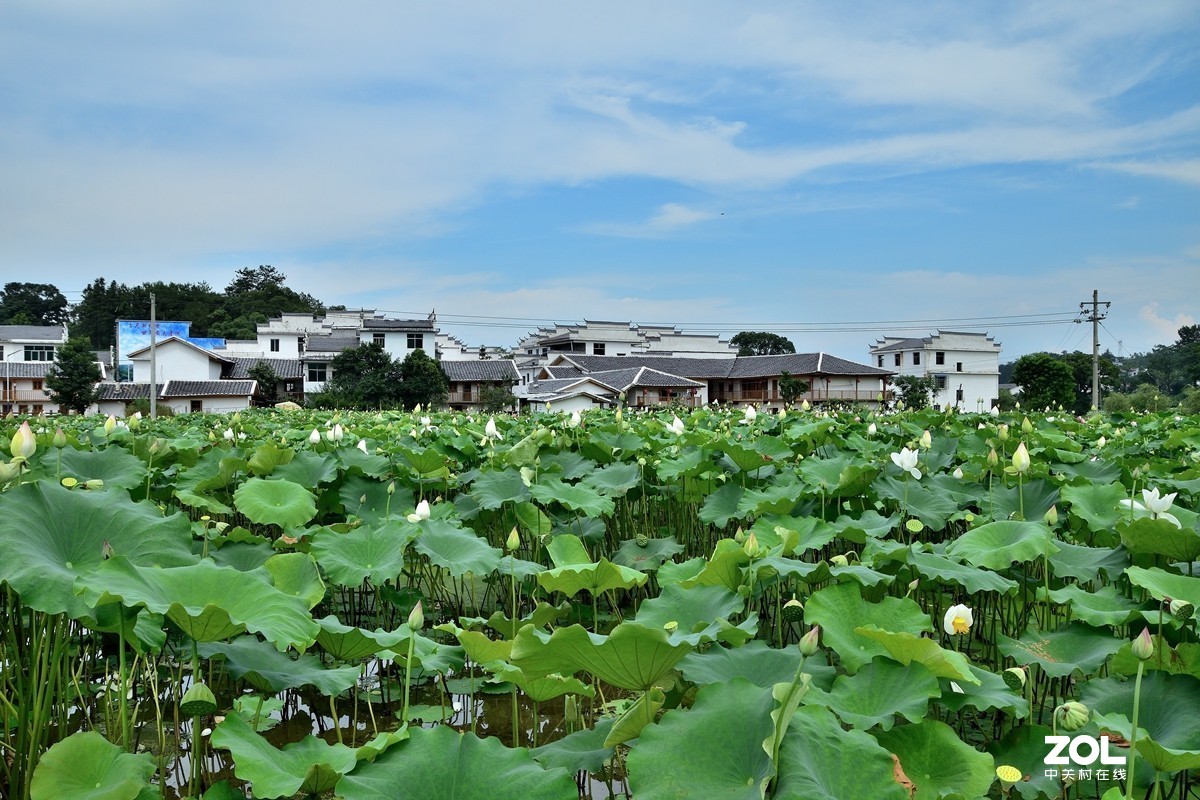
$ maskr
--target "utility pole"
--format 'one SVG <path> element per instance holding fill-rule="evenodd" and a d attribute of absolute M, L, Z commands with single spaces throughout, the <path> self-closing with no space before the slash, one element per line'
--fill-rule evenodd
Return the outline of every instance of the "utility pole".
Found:
<path fill-rule="evenodd" d="M 151 292 L 150 297 L 150 383 L 149 387 L 150 401 L 150 418 L 155 420 L 157 411 L 156 364 L 156 296 Z"/>
<path fill-rule="evenodd" d="M 1092 300 L 1080 302 L 1081 318 L 1075 321 L 1092 321 L 1093 331 L 1092 386 L 1092 410 L 1096 412 L 1100 407 L 1099 368 L 1099 322 L 1107 316 L 1107 310 L 1111 305 L 1110 301 L 1101 302 L 1098 298 L 1098 290 L 1093 290 Z M 1105 310 L 1102 314 L 1099 306 L 1104 306 Z"/>

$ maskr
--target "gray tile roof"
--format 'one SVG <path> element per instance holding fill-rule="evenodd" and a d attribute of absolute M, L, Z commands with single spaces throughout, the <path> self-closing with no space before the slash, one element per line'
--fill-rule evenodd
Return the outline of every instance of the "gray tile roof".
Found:
<path fill-rule="evenodd" d="M 298 359 L 292 359 L 253 357 L 232 357 L 233 365 L 226 378 L 231 379 L 249 379 L 249 371 L 260 362 L 266 362 L 281 380 L 301 379 L 304 374 L 304 364 Z"/>
<path fill-rule="evenodd" d="M 161 398 L 186 397 L 228 397 L 249 396 L 254 393 L 256 386 L 256 381 L 250 380 L 187 381 L 177 380 L 170 380 L 162 390 Z"/>
<path fill-rule="evenodd" d="M 578 367 L 567 365 L 558 365 L 560 366 L 548 367 L 545 368 L 546 373 L 550 375 L 554 378 L 576 378 L 584 374 Z"/>
<path fill-rule="evenodd" d="M 0 379 L 9 378 L 15 379 L 44 378 L 52 366 L 54 362 L 31 362 L 11 361 L 0 365 Z"/>
<path fill-rule="evenodd" d="M 353 336 L 317 335 L 311 334 L 307 336 L 306 353 L 325 353 L 335 355 L 343 351 L 359 346 L 359 340 Z"/>
<path fill-rule="evenodd" d="M 910 350 L 917 349 L 922 349 L 925 345 L 931 341 L 931 337 L 917 337 L 915 338 L 908 338 L 882 345 L 873 346 L 870 351 L 872 354 L 879 353 Z"/>
<path fill-rule="evenodd" d="M 824 353 L 800 353 L 772 356 L 741 356 L 734 358 L 694 358 L 634 355 L 626 356 L 602 356 L 568 355 L 563 363 L 577 365 L 584 373 L 591 374 L 608 370 L 642 366 L 664 373 L 697 380 L 754 378 L 779 376 L 784 371 L 797 375 L 853 375 L 877 377 L 894 374 L 890 371 L 854 362 Z"/>
<path fill-rule="evenodd" d="M 125 402 L 141 399 L 150 399 L 150 383 L 135 383 L 125 382 L 119 383 L 101 382 L 97 387 L 99 394 L 98 401 Z M 157 388 L 161 390 L 163 384 L 159 384 Z"/>
<path fill-rule="evenodd" d="M 693 379 L 727 378 L 736 358 L 693 358 L 641 355 L 617 356 L 592 356 L 580 354 L 564 354 L 571 364 L 576 365 L 584 371 L 589 372 L 645 366 L 663 372 Z"/>
<path fill-rule="evenodd" d="M 438 362 L 447 379 L 451 381 L 464 382 L 478 381 L 483 382 L 519 382 L 520 377 L 512 360 L 450 360 Z"/>
<path fill-rule="evenodd" d="M 435 328 L 432 320 L 404 320 L 367 318 L 363 322 L 362 328 L 371 330 L 426 331 L 431 331 Z"/>
<path fill-rule="evenodd" d="M 65 340 L 65 327 L 60 325 L 48 326 L 26 325 L 0 325 L 0 340 L 7 341 L 23 340 L 61 343 Z"/>

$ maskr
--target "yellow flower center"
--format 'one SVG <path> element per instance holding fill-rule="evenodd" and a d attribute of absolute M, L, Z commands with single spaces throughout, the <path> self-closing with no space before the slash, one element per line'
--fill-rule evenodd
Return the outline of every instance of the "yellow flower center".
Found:
<path fill-rule="evenodd" d="M 966 634 L 969 630 L 970 626 L 965 617 L 957 616 L 952 620 L 953 629 L 956 634 Z"/>
<path fill-rule="evenodd" d="M 1002 765 L 996 769 L 996 774 L 1000 780 L 1009 783 L 1016 783 L 1022 779 L 1022 775 L 1019 769 L 1009 765 Z"/>

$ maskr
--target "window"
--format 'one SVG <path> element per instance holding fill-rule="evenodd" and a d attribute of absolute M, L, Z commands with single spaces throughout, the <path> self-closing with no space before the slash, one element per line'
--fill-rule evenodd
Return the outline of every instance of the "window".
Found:
<path fill-rule="evenodd" d="M 280 339 L 276 338 L 272 338 L 270 341 L 270 352 L 280 352 Z"/>
<path fill-rule="evenodd" d="M 423 348 L 423 334 L 419 333 L 407 333 L 407 346 L 410 350 Z"/>
<path fill-rule="evenodd" d="M 877 366 L 881 368 L 884 366 L 884 358 L 882 355 L 878 355 L 877 358 Z"/>
<path fill-rule="evenodd" d="M 203 411 L 203 401 L 198 399 L 194 399 L 190 401 L 190 411 L 194 413 L 198 413 Z"/>
<path fill-rule="evenodd" d="M 606 347 L 605 343 L 598 342 L 593 344 L 593 355 L 606 355 Z"/>
<path fill-rule="evenodd" d="M 307 370 L 307 381 L 313 383 L 325 383 L 328 379 L 328 363 L 309 363 Z"/>
<path fill-rule="evenodd" d="M 39 379 L 32 380 L 32 389 L 35 391 L 43 391 L 43 380 Z"/>
<path fill-rule="evenodd" d="M 472 384 L 468 382 L 463 384 L 462 396 L 463 402 L 470 402 L 472 399 Z"/>
<path fill-rule="evenodd" d="M 912 354 L 912 362 L 914 366 L 920 365 L 921 361 L 920 355 L 921 355 L 919 351 L 914 351 Z"/>
<path fill-rule="evenodd" d="M 51 345 L 24 345 L 24 360 L 28 362 L 33 361 L 49 362 L 54 360 L 55 348 Z"/>
<path fill-rule="evenodd" d="M 956 371 L 958 372 L 962 372 L 963 370 L 963 362 L 956 362 Z"/>
<path fill-rule="evenodd" d="M 938 390 L 945 390 L 947 383 L 947 379 L 945 375 L 936 375 L 935 378 L 935 385 Z"/>
<path fill-rule="evenodd" d="M 945 361 L 945 352 L 939 351 L 935 353 L 935 365 L 944 365 Z"/>
<path fill-rule="evenodd" d="M 901 366 L 902 362 L 902 354 L 897 352 L 894 356 L 894 366 Z"/>
<path fill-rule="evenodd" d="M 961 387 L 956 390 L 956 401 L 961 402 L 964 400 L 964 391 Z"/>
<path fill-rule="evenodd" d="M 42 415 L 44 412 L 43 405 L 39 404 L 34 404 L 32 407 L 32 414 L 37 415 Z"/>
<path fill-rule="evenodd" d="M 373 343 L 381 346 L 385 346 L 386 340 L 386 333 L 377 332 L 373 334 Z"/>

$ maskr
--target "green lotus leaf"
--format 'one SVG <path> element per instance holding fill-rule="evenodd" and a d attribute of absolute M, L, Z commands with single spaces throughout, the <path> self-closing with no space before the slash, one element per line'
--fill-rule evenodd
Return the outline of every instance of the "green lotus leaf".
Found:
<path fill-rule="evenodd" d="M 530 676 L 511 664 L 497 663 L 490 667 L 494 681 L 515 684 L 530 699 L 539 704 L 567 694 L 581 695 L 590 698 L 595 697 L 595 689 L 583 683 L 576 678 L 553 674 L 542 676 Z"/>
<path fill-rule="evenodd" d="M 740 508 L 740 502 L 745 491 L 743 487 L 735 483 L 726 483 L 707 497 L 698 513 L 699 518 L 704 522 L 722 528 L 728 525 L 731 519 L 742 519 Z"/>
<path fill-rule="evenodd" d="M 867 733 L 855 730 L 845 731 L 832 713 L 818 706 L 807 706 L 799 709 L 793 716 L 780 751 L 779 773 L 774 797 L 780 800 L 846 800 L 850 798 L 870 798 L 874 800 L 908 800 L 909 794 L 895 779 L 893 757 Z"/>
<path fill-rule="evenodd" d="M 1161 671 L 1150 671 L 1145 674 L 1141 686 L 1138 723 L 1160 747 L 1176 751 L 1193 751 L 1200 750 L 1200 682 L 1190 675 L 1174 675 Z M 1120 714 L 1131 719 L 1136 681 L 1105 678 L 1089 680 L 1081 687 L 1080 698 L 1095 714 Z"/>
<path fill-rule="evenodd" d="M 829 693 L 811 692 L 805 699 L 806 704 L 825 705 L 849 726 L 865 731 L 877 725 L 886 731 L 892 728 L 897 713 L 915 724 L 925 716 L 930 698 L 941 694 L 937 679 L 922 664 L 914 663 L 906 666 L 884 657 L 877 657 L 852 676 L 846 675 L 837 678 Z"/>
<path fill-rule="evenodd" d="M 503 470 L 486 470 L 472 483 L 470 493 L 482 508 L 493 510 L 501 508 L 504 503 L 518 504 L 528 501 L 531 495 L 524 483 L 518 470 L 512 466 Z"/>
<path fill-rule="evenodd" d="M 329 579 L 337 585 L 352 588 L 360 586 L 367 577 L 376 587 L 394 580 L 401 574 L 405 564 L 405 548 L 420 532 L 418 527 L 405 522 L 393 520 L 377 524 L 369 524 L 341 534 L 328 528 L 319 528 L 311 543 L 311 552 Z"/>
<path fill-rule="evenodd" d="M 609 717 L 598 720 L 594 728 L 575 732 L 555 741 L 538 747 L 530 751 L 535 760 L 546 767 L 565 769 L 572 774 L 582 771 L 596 772 L 603 768 L 604 764 L 614 756 L 614 748 L 604 744 L 615 722 L 615 718 Z"/>
<path fill-rule="evenodd" d="M 868 603 L 863 598 L 858 584 L 846 583 L 826 587 L 813 594 L 805 608 L 805 621 L 810 625 L 817 624 L 821 625 L 823 642 L 838 654 L 848 672 L 853 673 L 879 655 L 886 655 L 889 651 L 881 644 L 855 634 L 854 628 L 864 625 L 873 625 L 888 631 L 904 631 L 915 635 L 932 631 L 932 625 L 928 616 L 917 603 L 907 598 L 884 597 L 880 603 Z"/>
<path fill-rule="evenodd" d="M 894 580 L 894 576 L 879 572 L 861 564 L 851 564 L 847 565 L 833 565 L 828 568 L 831 576 L 840 583 L 852 580 L 865 587 L 871 587 L 883 584 L 889 584 Z"/>
<path fill-rule="evenodd" d="M 201 797 L 201 800 L 246 800 L 246 796 L 239 790 L 232 787 L 227 780 L 221 780 L 208 788 Z M 153 792 L 152 796 L 148 797 L 144 795 L 140 796 L 138 800 L 153 800 L 153 796 L 159 793 Z"/>
<path fill-rule="evenodd" d="M 461 646 L 441 644 L 419 634 L 414 635 L 413 664 L 427 673 L 444 674 L 462 669 L 465 663 L 465 651 Z M 407 644 L 403 644 L 399 651 L 390 650 L 381 652 L 379 657 L 403 665 L 408 659 Z M 403 631 L 407 626 L 400 626 Z"/>
<path fill-rule="evenodd" d="M 1136 745 L 1140 760 L 1148 764 L 1157 772 L 1168 773 L 1200 767 L 1200 750 L 1181 749 L 1164 747 L 1151 739 L 1146 729 L 1139 726 Z M 1134 740 L 1131 721 L 1123 714 L 1115 713 L 1097 713 L 1092 715 L 1092 720 L 1102 733 L 1111 733 L 1116 734 L 1127 743 Z"/>
<path fill-rule="evenodd" d="M 120 747 L 110 743 L 99 733 L 89 731 L 75 733 L 54 744 L 41 757 L 34 771 L 30 785 L 30 800 L 134 800 L 149 783 L 156 770 L 153 757 L 149 754 L 129 754 Z"/>
<path fill-rule="evenodd" d="M 691 709 L 669 711 L 656 723 L 643 728 L 638 743 L 627 756 L 628 781 L 632 794 L 641 800 L 662 800 L 686 797 L 702 797 L 713 800 L 761 800 L 765 787 L 776 771 L 762 743 L 772 736 L 774 728 L 770 715 L 775 706 L 771 691 L 739 679 L 726 684 L 702 686 Z"/>
<path fill-rule="evenodd" d="M 1174 674 L 1184 674 L 1200 678 L 1200 645 L 1191 642 L 1180 644 L 1172 648 L 1169 642 L 1152 633 L 1153 650 L 1151 657 L 1144 662 L 1146 670 L 1161 670 Z M 1108 666 L 1112 673 L 1131 676 L 1136 674 L 1138 664 L 1142 662 L 1132 653 L 1132 642 L 1126 642 L 1110 661 Z"/>
<path fill-rule="evenodd" d="M 1004 594 L 1015 592 L 1019 584 L 994 572 L 959 563 L 947 557 L 933 553 L 911 552 L 908 556 L 908 561 L 922 576 L 948 584 L 960 586 L 972 594 L 989 591 Z"/>
<path fill-rule="evenodd" d="M 397 648 L 408 639 L 407 625 L 396 631 L 368 630 L 343 624 L 334 615 L 329 615 L 317 621 L 320 629 L 316 637 L 316 643 L 331 656 L 339 661 L 354 662 L 385 650 Z"/>
<path fill-rule="evenodd" d="M 798 497 L 802 494 L 803 488 L 799 481 L 786 473 L 767 487 L 747 489 L 738 502 L 738 518 L 749 519 L 767 514 L 781 515 L 790 513 L 796 505 Z"/>
<path fill-rule="evenodd" d="M 257 573 L 244 573 L 205 561 L 189 566 L 164 568 L 138 567 L 122 556 L 115 556 L 75 583 L 85 602 L 95 605 L 117 602 L 130 607 L 144 606 L 152 612 L 164 614 L 195 641 L 219 641 L 248 630 L 262 635 L 282 651 L 292 646 L 302 651 L 314 642 L 318 627 L 311 618 L 304 602 L 277 589 Z"/>
<path fill-rule="evenodd" d="M 342 467 L 342 472 L 348 474 L 356 476 L 360 474 L 373 478 L 382 479 L 391 472 L 392 466 L 388 458 L 374 453 L 364 453 L 356 447 L 340 447 L 336 452 L 336 456 Z"/>
<path fill-rule="evenodd" d="M 1178 527 L 1166 519 L 1139 518 L 1130 523 L 1119 523 L 1117 529 L 1127 550 L 1135 554 L 1148 554 L 1165 556 L 1168 560 L 1189 563 L 1200 557 L 1200 531 Z"/>
<path fill-rule="evenodd" d="M 252 798 L 290 797 L 302 791 L 307 795 L 316 795 L 333 789 L 347 772 L 353 769 L 357 762 L 355 749 L 342 744 L 331 744 L 311 734 L 278 750 L 237 715 L 229 715 L 212 731 L 212 747 L 230 751 L 234 764 L 234 775 L 252 785 Z"/>
<path fill-rule="evenodd" d="M 257 446 L 247 463 L 250 472 L 256 476 L 261 477 L 272 473 L 278 466 L 289 464 L 297 455 L 295 450 L 285 447 L 281 447 L 273 441 L 267 441 Z M 284 476 L 294 481 L 294 477 Z M 318 484 L 312 483 L 313 487 Z"/>
<path fill-rule="evenodd" d="M 580 671 L 585 671 L 617 687 L 632 690 L 646 691 L 667 675 L 692 648 L 687 643 L 672 643 L 665 630 L 648 628 L 639 624 L 627 622 L 619 624 L 608 637 L 591 633 L 579 625 L 559 628 L 549 635 L 531 626 L 523 628 L 516 635 L 511 653 L 512 662 L 530 675 L 562 674 L 567 675 Z"/>
<path fill-rule="evenodd" d="M 271 472 L 273 478 L 286 480 L 301 486 L 316 487 L 333 482 L 338 476 L 338 462 L 330 453 L 317 454 L 307 450 L 297 454 L 292 458 L 282 462 Z M 255 459 L 251 458 L 251 470 Z"/>
<path fill-rule="evenodd" d="M 570 597 L 585 589 L 594 595 L 617 588 L 626 589 L 643 585 L 648 579 L 647 575 L 631 568 L 617 565 L 603 558 L 592 564 L 581 540 L 572 534 L 563 534 L 554 538 L 547 547 L 555 568 L 540 572 L 537 576 L 538 584 L 548 591 L 558 591 Z"/>
<path fill-rule="evenodd" d="M 433 448 L 424 448 L 416 450 L 409 450 L 401 447 L 398 452 L 403 461 L 407 463 L 418 476 L 421 481 L 440 481 L 448 477 L 447 458 L 444 454 Z"/>
<path fill-rule="evenodd" d="M 927 668 L 934 676 L 974 683 L 978 680 L 970 669 L 970 661 L 961 653 L 942 648 L 935 640 L 907 632 L 891 632 L 872 625 L 856 627 L 854 633 L 881 643 L 890 657 L 906 665 L 916 662 Z"/>
<path fill-rule="evenodd" d="M 830 581 L 833 576 L 832 570 L 826 562 L 822 561 L 813 563 L 797 559 L 778 556 L 770 556 L 754 560 L 755 573 L 760 578 L 768 578 L 778 576 L 782 578 L 796 577 L 811 585 Z M 731 561 L 737 557 L 732 553 L 726 557 Z"/>
<path fill-rule="evenodd" d="M 188 507 L 198 509 L 214 515 L 234 515 L 234 510 L 230 506 L 208 495 L 203 495 L 188 489 L 176 488 L 173 495 L 179 502 Z"/>
<path fill-rule="evenodd" d="M 722 629 L 718 621 L 742 612 L 745 604 L 744 598 L 722 586 L 696 586 L 686 589 L 678 585 L 668 585 L 663 588 L 659 596 L 642 602 L 633 621 L 651 628 L 666 628 L 672 625 L 671 641 L 685 641 L 694 646 L 715 640 Z"/>
<path fill-rule="evenodd" d="M 1008 687 L 1001 676 L 971 664 L 970 668 L 978 683 L 957 684 L 959 692 L 947 682 L 943 687 L 939 703 L 952 711 L 960 710 L 966 706 L 985 712 L 995 710 L 1000 710 L 1018 719 L 1029 717 L 1030 710 L 1028 701 Z"/>
<path fill-rule="evenodd" d="M 512 642 L 508 640 L 493 640 L 480 631 L 457 629 L 453 632 L 463 648 L 467 656 L 473 663 L 486 665 L 496 661 L 507 661 L 511 658 Z"/>
<path fill-rule="evenodd" d="M 1044 761 L 1048 753 L 1045 737 L 1053 734 L 1051 728 L 1036 724 L 1023 724 L 1015 727 L 1000 740 L 989 745 L 987 749 L 993 756 L 995 764 L 1013 766 L 1021 772 L 1023 778 L 1014 785 L 1013 792 L 1026 800 L 1041 800 L 1059 797 L 1062 793 L 1062 783 L 1056 775 L 1050 774 Z"/>
<path fill-rule="evenodd" d="M 250 520 L 259 524 L 274 524 L 287 528 L 303 525 L 316 515 L 316 498 L 314 494 L 300 485 L 287 480 L 269 480 L 258 478 L 251 478 L 239 486 L 234 493 L 235 508 Z"/>
<path fill-rule="evenodd" d="M 487 575 L 498 567 L 502 553 L 499 549 L 491 546 L 467 528 L 461 528 L 450 522 L 439 520 L 429 520 L 423 524 L 414 545 L 416 550 L 429 558 L 430 562 L 449 571 L 451 575 L 458 577 L 468 573 Z"/>
<path fill-rule="evenodd" d="M 613 513 L 615 505 L 612 499 L 587 486 L 579 484 L 567 484 L 555 477 L 551 477 L 530 487 L 530 491 L 533 497 L 544 504 L 555 502 L 572 511 L 579 512 L 594 518 L 609 516 Z"/>
<path fill-rule="evenodd" d="M 391 748 L 370 763 L 361 763 L 338 784 L 338 793 L 345 800 L 395 800 L 399 786 L 406 796 L 428 800 L 475 800 L 482 797 L 491 800 L 577 800 L 578 790 L 571 775 L 561 768 L 545 769 L 534 761 L 528 750 L 506 748 L 494 737 L 483 739 L 442 726 L 430 729 L 411 728 L 409 740 Z"/>
<path fill-rule="evenodd" d="M 623 497 L 628 491 L 641 483 L 641 471 L 636 463 L 615 463 L 598 469 L 589 474 L 581 483 L 607 496 L 614 497 Z"/>
<path fill-rule="evenodd" d="M 1050 590 L 1049 597 L 1055 604 L 1070 606 L 1072 617 L 1095 627 L 1119 626 L 1127 623 L 1137 616 L 1141 605 L 1130 601 L 1111 584 L 1090 592 L 1075 584 L 1070 584 L 1058 590 Z M 1046 594 L 1044 588 L 1038 588 L 1038 599 L 1044 599 Z"/>
<path fill-rule="evenodd" d="M 685 447 L 678 457 L 665 457 L 661 459 L 655 468 L 655 472 L 661 481 L 674 481 L 686 476 L 694 476 L 701 471 L 704 454 L 700 447 Z"/>
<path fill-rule="evenodd" d="M 207 658 L 221 657 L 224 661 L 227 670 L 235 679 L 244 679 L 257 690 L 268 694 L 302 686 L 313 686 L 326 695 L 337 695 L 353 686 L 360 672 L 358 666 L 326 669 L 315 655 L 301 655 L 297 657 L 281 652 L 252 636 L 241 636 L 228 643 L 206 643 L 199 645 L 201 654 Z"/>
<path fill-rule="evenodd" d="M 997 640 L 1000 651 L 1021 665 L 1037 664 L 1051 677 L 1065 677 L 1078 670 L 1085 675 L 1094 674 L 1124 643 L 1107 632 L 1103 632 L 1082 623 L 1072 623 L 1058 631 L 1046 633 L 1030 628 L 1018 641 L 997 633 Z"/>
<path fill-rule="evenodd" d="M 1185 601 L 1192 604 L 1194 608 L 1200 608 L 1200 578 L 1184 576 L 1170 573 L 1158 568 L 1129 567 L 1126 571 L 1126 576 L 1131 583 L 1144 589 L 1160 602 L 1167 598 Z"/>
<path fill-rule="evenodd" d="M 76 450 L 68 447 L 61 451 L 61 475 L 73 477 L 82 483 L 91 480 L 101 480 L 105 489 L 117 488 L 132 489 L 140 486 L 145 487 L 148 469 L 141 459 L 120 448 L 110 447 L 102 450 Z"/>
<path fill-rule="evenodd" d="M 1027 480 L 1020 489 L 1016 485 L 1005 487 L 996 484 L 989 493 L 979 493 L 984 515 L 998 521 L 1021 520 L 1022 506 L 1025 520 L 1040 520 L 1058 499 L 1059 493 L 1057 488 L 1043 479 Z"/>
<path fill-rule="evenodd" d="M 246 459 L 228 456 L 226 451 L 219 449 L 212 449 L 203 454 L 194 466 L 181 470 L 176 477 L 176 487 L 193 491 L 199 494 L 205 494 L 224 489 L 248 468 Z"/>
<path fill-rule="evenodd" d="M 1067 503 L 1070 516 L 1081 519 L 1092 532 L 1113 530 L 1120 517 L 1120 501 L 1128 496 L 1126 488 L 1118 483 L 1103 483 L 1092 482 L 1079 485 L 1066 485 L 1061 490 L 1063 500 Z"/>
<path fill-rule="evenodd" d="M 737 648 L 714 647 L 704 652 L 691 653 L 679 662 L 678 668 L 686 679 L 699 685 L 728 682 L 736 678 L 742 678 L 760 687 L 769 688 L 778 683 L 791 681 L 801 663 L 800 653 L 796 648 L 780 649 L 771 648 L 764 642 L 756 641 Z M 803 660 L 805 667 L 816 663 L 815 657 Z"/>
<path fill-rule="evenodd" d="M 974 566 L 995 570 L 1008 568 L 1014 563 L 1027 563 L 1052 555 L 1059 549 L 1052 532 L 1044 523 L 1039 522 L 1003 520 L 985 524 L 959 537 L 946 548 L 946 555 L 961 559 Z"/>
<path fill-rule="evenodd" d="M 723 539 L 718 541 L 712 555 L 695 576 L 680 582 L 685 588 L 696 585 L 720 585 L 736 592 L 743 581 L 743 569 L 750 561 L 742 546 L 732 539 Z M 660 573 L 660 581 L 664 579 Z"/>
<path fill-rule="evenodd" d="M 1050 556 L 1050 562 L 1054 576 L 1061 578 L 1074 578 L 1081 582 L 1091 582 L 1103 571 L 1110 580 L 1122 574 L 1129 564 L 1128 554 L 1122 549 L 1112 549 L 1105 547 L 1089 547 L 1060 541 L 1056 543 L 1060 551 Z"/>
<path fill-rule="evenodd" d="M 71 491 L 49 483 L 40 482 L 21 485 L 0 494 L 0 581 L 8 584 L 20 595 L 21 603 L 35 610 L 52 614 L 65 613 L 76 619 L 90 614 L 90 605 L 74 593 L 74 582 L 104 563 L 106 548 L 133 563 L 150 566 L 182 566 L 197 561 L 191 550 L 191 525 L 182 513 L 166 516 L 150 503 L 134 503 L 119 493 Z"/>
<path fill-rule="evenodd" d="M 913 800 L 937 800 L 953 792 L 967 798 L 984 797 L 995 780 L 993 756 L 978 751 L 961 740 L 952 728 L 938 720 L 924 720 L 917 724 L 901 726 L 875 735 L 880 744 L 898 757 L 903 770 L 916 789 Z"/>
<path fill-rule="evenodd" d="M 684 551 L 684 547 L 672 536 L 661 538 L 651 538 L 644 545 L 638 544 L 636 539 L 625 540 L 612 556 L 612 562 L 618 565 L 642 571 L 655 571 L 665 562 Z"/>
<path fill-rule="evenodd" d="M 1119 464 L 1104 460 L 1085 459 L 1074 463 L 1059 463 L 1054 466 L 1054 472 L 1060 473 L 1072 479 L 1072 483 L 1076 483 L 1078 479 L 1097 486 L 1104 486 L 1118 480 L 1121 475 L 1121 469 Z"/>
<path fill-rule="evenodd" d="M 279 553 L 269 543 L 265 542 L 250 543 L 246 542 L 226 542 L 217 547 L 211 542 L 208 555 L 211 560 L 219 565 L 232 568 L 242 572 L 250 572 L 260 569 L 273 557 Z"/>
<path fill-rule="evenodd" d="M 338 492 L 338 496 L 347 516 L 363 520 L 367 524 L 377 525 L 385 521 L 389 515 L 396 516 L 400 510 L 415 507 L 412 491 L 400 486 L 395 486 L 393 495 L 388 493 L 390 483 L 359 475 L 348 475 L 344 477 Z"/>
<path fill-rule="evenodd" d="M 531 624 L 542 629 L 567 615 L 571 609 L 571 604 L 565 601 L 557 606 L 544 602 L 538 602 L 533 611 L 527 615 L 514 620 L 498 610 L 486 619 L 480 618 L 461 618 L 462 624 L 474 627 L 480 624 L 485 624 L 506 639 L 511 640 L 521 628 Z"/>
<path fill-rule="evenodd" d="M 955 515 L 959 509 L 954 499 L 944 492 L 938 491 L 910 478 L 906 480 L 901 480 L 882 474 L 871 484 L 880 498 L 893 500 L 928 527 L 937 530 L 943 529 L 951 517 Z"/>
<path fill-rule="evenodd" d="M 653 722 L 664 704 L 666 697 L 665 693 L 656 687 L 645 692 L 616 719 L 603 743 L 606 747 L 614 747 L 638 738 L 645 727 Z"/>
<path fill-rule="evenodd" d="M 313 557 L 306 553 L 281 553 L 266 560 L 262 566 L 275 588 L 304 602 L 310 610 L 324 599 L 326 588 Z"/>
<path fill-rule="evenodd" d="M 526 501 L 515 506 L 514 511 L 518 524 L 522 531 L 536 539 L 550 534 L 553 528 L 553 521 L 535 505 Z"/>
<path fill-rule="evenodd" d="M 597 467 L 597 463 L 567 448 L 556 452 L 545 453 L 541 457 L 542 471 L 546 473 L 557 473 L 567 480 L 577 480 L 585 477 Z"/>

